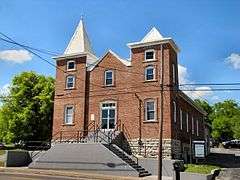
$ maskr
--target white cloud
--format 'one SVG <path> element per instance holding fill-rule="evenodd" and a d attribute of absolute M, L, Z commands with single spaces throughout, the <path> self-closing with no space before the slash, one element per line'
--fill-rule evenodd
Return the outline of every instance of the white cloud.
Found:
<path fill-rule="evenodd" d="M 191 83 L 188 79 L 188 75 L 187 68 L 179 64 L 178 63 L 178 68 L 179 82 L 181 84 Z"/>
<path fill-rule="evenodd" d="M 240 69 L 240 55 L 235 53 L 233 53 L 228 57 L 226 58 L 226 62 L 231 65 L 234 69 Z"/>
<path fill-rule="evenodd" d="M 0 88 L 0 95 L 3 95 L 4 96 L 9 94 L 9 86 L 11 85 L 8 84 L 6 84 Z"/>
<path fill-rule="evenodd" d="M 212 96 L 213 94 L 211 87 L 205 86 L 196 87 L 193 85 L 186 85 L 188 86 L 184 86 L 180 87 L 184 92 L 185 93 L 189 96 L 194 99 L 200 98 L 204 98 Z M 189 75 L 186 67 L 183 66 L 179 64 L 178 66 L 179 80 L 179 84 L 194 84 L 194 81 L 189 80 Z M 193 90 L 195 91 L 190 91 Z M 187 91 L 184 91 L 185 90 Z"/>
<path fill-rule="evenodd" d="M 32 59 L 32 55 L 29 51 L 23 50 L 2 50 L 4 51 L 0 51 L 0 60 L 12 62 L 17 63 L 23 63 L 27 61 L 30 61 Z"/>

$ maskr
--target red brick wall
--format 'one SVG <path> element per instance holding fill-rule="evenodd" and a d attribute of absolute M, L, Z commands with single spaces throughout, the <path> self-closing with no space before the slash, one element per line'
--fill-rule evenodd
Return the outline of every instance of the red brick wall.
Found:
<path fill-rule="evenodd" d="M 159 138 L 160 104 L 161 100 L 160 98 L 161 72 L 162 62 L 164 62 L 164 84 L 167 85 L 172 84 L 172 64 L 175 63 L 176 76 L 177 74 L 177 54 L 168 43 L 163 45 L 157 45 L 149 47 L 131 49 L 131 66 L 128 67 L 125 65 L 110 52 L 105 55 L 102 60 L 91 72 L 88 72 L 86 77 L 86 64 L 85 66 L 86 57 L 84 57 L 77 59 L 77 70 L 69 73 L 77 75 L 76 84 L 76 89 L 72 90 L 65 90 L 65 82 L 66 74 L 65 74 L 57 69 L 56 80 L 56 89 L 54 111 L 53 134 L 54 134 L 60 130 L 68 130 L 73 132 L 85 128 L 90 122 L 91 115 L 94 114 L 95 121 L 100 125 L 100 106 L 103 101 L 115 101 L 117 105 L 117 121 L 121 121 L 129 131 L 131 138 L 139 138 L 139 118 L 141 121 L 142 138 Z M 178 118 L 177 123 L 174 123 L 173 116 L 172 100 L 176 99 L 177 105 L 187 111 L 189 111 L 189 119 L 193 113 L 195 117 L 201 115 L 184 100 L 179 97 L 174 91 L 170 91 L 169 87 L 165 87 L 165 90 L 163 94 L 163 104 L 164 110 L 163 123 L 163 138 L 168 139 L 179 139 L 188 142 L 189 134 L 191 131 L 191 120 L 189 120 L 189 133 L 186 133 L 185 130 L 180 130 L 179 117 Z M 145 122 L 144 102 L 150 98 L 155 100 L 157 105 L 156 114 L 157 112 L 157 117 L 156 122 Z M 74 124 L 70 126 L 63 125 L 64 117 L 64 106 L 68 104 L 73 104 L 75 108 Z M 156 80 L 151 82 L 145 82 L 144 77 L 145 68 L 149 65 L 153 65 L 156 69 Z M 113 70 L 115 82 L 113 86 L 109 87 L 104 87 L 104 72 L 109 69 Z M 156 60 L 151 62 L 144 62 L 145 50 L 154 48 Z M 62 60 L 56 62 L 59 68 L 66 69 L 66 61 Z M 135 94 L 142 100 L 141 115 L 139 116 L 139 102 Z M 201 131 L 202 127 L 201 122 L 199 122 L 199 130 Z"/>
<path fill-rule="evenodd" d="M 83 129 L 84 123 L 84 112 L 85 90 L 85 86 L 86 64 L 86 57 L 80 57 L 82 58 L 75 59 L 76 63 L 76 71 L 67 71 L 67 73 L 62 72 L 67 70 L 66 69 L 67 60 L 58 60 L 57 63 L 58 68 L 56 71 L 55 94 L 54 107 L 53 135 L 54 135 L 60 131 L 68 131 L 69 136 L 73 135 L 73 132 Z M 64 109 L 66 105 L 74 105 L 74 117 L 73 124 L 71 125 L 65 125 L 64 122 Z M 75 75 L 75 88 L 71 90 L 68 90 L 64 87 L 66 87 L 66 77 L 69 75 Z M 62 136 L 67 136 L 65 132 Z"/>

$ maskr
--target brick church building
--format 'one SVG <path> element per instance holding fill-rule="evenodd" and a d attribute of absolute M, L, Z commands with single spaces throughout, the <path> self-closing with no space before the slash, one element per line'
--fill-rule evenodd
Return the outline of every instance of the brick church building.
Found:
<path fill-rule="evenodd" d="M 178 158 L 186 158 L 190 155 L 191 147 L 191 140 L 204 140 L 204 116 L 206 113 L 199 107 L 185 94 L 178 87 L 178 58 L 179 49 L 173 39 L 168 37 L 163 37 L 158 30 L 154 27 L 150 30 L 142 40 L 127 44 L 130 50 L 130 58 L 126 59 L 122 58 L 111 50 L 107 51 L 102 57 L 96 57 L 93 50 L 82 20 L 81 20 L 64 53 L 60 56 L 54 57 L 57 65 L 56 74 L 53 129 L 53 136 L 61 136 L 62 139 L 72 136 L 86 136 L 90 130 L 90 126 L 94 121 L 94 128 L 98 127 L 104 131 L 108 132 L 116 130 L 124 125 L 131 144 L 131 149 L 138 154 L 142 154 L 146 157 L 156 157 L 158 150 L 159 128 L 162 113 L 163 119 L 163 153 L 165 158 L 175 159 Z M 161 89 L 163 83 L 163 93 L 161 97 Z M 163 113 L 161 110 L 161 103 L 163 106 Z M 76 132 L 81 133 L 76 135 Z"/>

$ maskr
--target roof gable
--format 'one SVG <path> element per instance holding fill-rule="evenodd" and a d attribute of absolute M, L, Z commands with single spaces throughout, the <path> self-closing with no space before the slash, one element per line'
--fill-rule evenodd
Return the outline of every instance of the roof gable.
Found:
<path fill-rule="evenodd" d="M 96 63 L 91 66 L 90 66 L 88 70 L 91 71 L 105 58 L 108 54 L 111 54 L 113 56 L 123 64 L 126 66 L 131 66 L 131 62 L 120 57 L 114 52 L 112 50 L 108 50 Z"/>

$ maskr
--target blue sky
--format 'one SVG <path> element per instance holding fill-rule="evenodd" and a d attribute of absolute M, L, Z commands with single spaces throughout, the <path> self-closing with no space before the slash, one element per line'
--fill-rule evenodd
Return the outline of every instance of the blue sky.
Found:
<path fill-rule="evenodd" d="M 178 58 L 181 65 L 181 77 L 183 81 L 197 83 L 230 82 L 240 82 L 240 21 L 238 20 L 240 16 L 240 1 L 236 0 L 222 0 L 180 1 L 160 1 L 156 0 L 142 1 L 138 0 L 106 1 L 108 0 L 100 1 L 94 0 L 90 1 L 48 0 L 35 1 L 29 0 L 1 0 L 0 9 L 0 31 L 6 34 L 21 43 L 40 48 L 62 53 L 66 47 L 77 25 L 81 15 L 84 15 L 85 24 L 92 43 L 93 48 L 97 56 L 101 56 L 110 48 L 124 58 L 129 58 L 129 50 L 126 43 L 140 40 L 153 26 L 159 29 L 162 35 L 166 37 L 172 37 L 181 49 Z M 55 69 L 33 55 L 23 54 L 29 58 L 28 60 L 20 63 L 5 59 L 1 56 L 1 52 L 14 49 L 18 50 L 21 48 L 0 41 L 0 88 L 9 83 L 12 77 L 19 72 L 33 70 L 46 75 L 55 76 Z M 200 96 L 214 102 L 229 98 L 233 98 L 239 101 L 240 99 L 239 91 L 235 92 L 213 92 L 207 93 L 197 92 L 194 96 Z M 43 55 L 46 58 L 53 62 L 51 56 Z"/>

